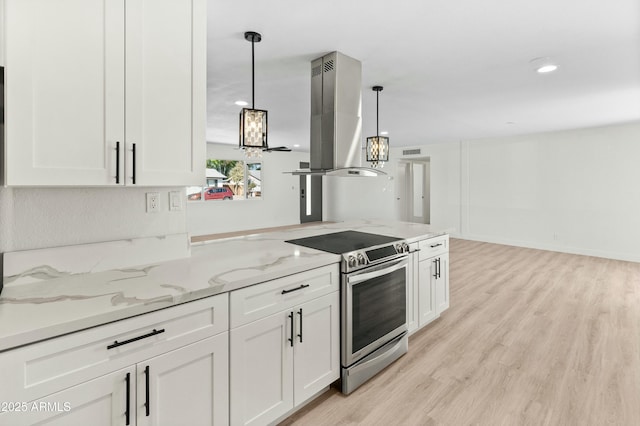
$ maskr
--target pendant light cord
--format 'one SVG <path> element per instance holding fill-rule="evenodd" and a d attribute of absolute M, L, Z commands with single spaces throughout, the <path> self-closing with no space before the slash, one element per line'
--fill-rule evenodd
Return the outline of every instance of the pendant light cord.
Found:
<path fill-rule="evenodd" d="M 379 140 L 379 91 L 376 91 L 376 135 L 378 138 Z"/>
<path fill-rule="evenodd" d="M 254 46 L 255 42 L 253 38 L 251 41 L 252 49 L 252 109 L 255 109 L 255 69 L 254 71 L 255 65 L 255 61 Z"/>

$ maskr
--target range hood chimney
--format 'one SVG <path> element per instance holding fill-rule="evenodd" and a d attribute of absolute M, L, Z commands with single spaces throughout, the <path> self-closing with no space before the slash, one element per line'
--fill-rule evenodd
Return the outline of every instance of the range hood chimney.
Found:
<path fill-rule="evenodd" d="M 295 170 L 291 173 L 295 175 L 371 176 L 384 175 L 385 173 L 377 169 L 361 167 L 362 150 L 361 83 L 361 66 L 360 62 L 339 52 L 333 52 L 311 61 L 311 127 L 310 150 L 310 169 Z"/>

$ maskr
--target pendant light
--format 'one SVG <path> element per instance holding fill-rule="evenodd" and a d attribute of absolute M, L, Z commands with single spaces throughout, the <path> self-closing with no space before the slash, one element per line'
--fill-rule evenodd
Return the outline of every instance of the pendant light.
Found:
<path fill-rule="evenodd" d="M 248 31 L 244 33 L 245 40 L 251 42 L 252 50 L 252 101 L 251 108 L 243 108 L 240 113 L 240 134 L 239 147 L 244 150 L 247 157 L 260 156 L 263 149 L 267 149 L 267 111 L 255 109 L 255 56 L 254 49 L 255 43 L 261 42 L 261 34 L 252 31 Z"/>
<path fill-rule="evenodd" d="M 255 43 L 259 43 L 262 38 L 261 34 L 253 31 L 248 31 L 244 33 L 245 40 L 251 42 L 252 50 L 252 101 L 251 108 L 243 108 L 240 113 L 240 131 L 239 148 L 244 150 L 247 157 L 260 157 L 263 151 L 291 151 L 291 149 L 283 146 L 279 147 L 269 148 L 267 141 L 267 111 L 255 109 Z"/>
<path fill-rule="evenodd" d="M 376 137 L 367 137 L 366 150 L 366 161 L 371 162 L 371 167 L 376 168 L 382 168 L 385 162 L 389 160 L 389 138 L 384 136 L 379 136 L 379 119 L 378 115 L 379 111 L 379 92 L 383 90 L 383 86 L 375 86 L 371 89 L 376 92 Z"/>

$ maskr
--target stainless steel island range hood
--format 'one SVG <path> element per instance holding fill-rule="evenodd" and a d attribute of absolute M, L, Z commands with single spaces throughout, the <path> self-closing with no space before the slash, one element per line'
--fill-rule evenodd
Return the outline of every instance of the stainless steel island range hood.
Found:
<path fill-rule="evenodd" d="M 386 175 L 381 171 L 373 168 L 361 167 L 362 150 L 361 83 L 361 66 L 360 62 L 339 52 L 333 52 L 311 61 L 311 115 L 310 168 L 296 170 L 291 173 L 297 175 L 369 176 Z"/>

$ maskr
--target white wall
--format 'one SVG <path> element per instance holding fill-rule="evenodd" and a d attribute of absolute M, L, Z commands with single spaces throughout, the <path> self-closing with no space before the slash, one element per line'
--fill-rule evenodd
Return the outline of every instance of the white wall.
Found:
<path fill-rule="evenodd" d="M 640 261 L 640 188 L 640 122 L 622 125 L 540 134 L 508 138 L 463 142 L 461 154 L 465 164 L 463 169 L 464 195 L 461 201 L 463 216 L 463 236 L 472 239 L 622 259 Z"/>
<path fill-rule="evenodd" d="M 183 211 L 168 211 L 168 194 L 171 189 L 186 192 L 184 188 L 0 188 L 0 252 L 22 250 L 188 232 L 196 235 L 299 223 L 298 189 L 299 178 L 281 172 L 297 169 L 300 161 L 308 161 L 308 153 L 301 152 L 281 153 L 264 153 L 264 199 L 222 203 L 211 203 L 196 205 L 185 203 Z M 146 213 L 145 192 L 160 192 L 161 211 L 157 213 Z M 212 156 L 230 158 L 234 155 L 241 159 L 242 154 L 227 145 L 213 148 Z"/>
<path fill-rule="evenodd" d="M 186 211 L 168 211 L 168 190 L 184 190 L 184 188 L 0 188 L 0 252 L 31 249 L 159 235 L 163 235 L 186 232 Z M 146 213 L 145 192 L 160 192 L 161 211 L 157 213 Z"/>
<path fill-rule="evenodd" d="M 282 173 L 298 169 L 301 161 L 309 162 L 309 152 L 264 152 L 262 159 L 262 198 L 250 200 L 187 202 L 187 227 L 191 235 L 202 235 L 268 227 L 289 225 L 300 223 L 299 216 L 299 177 Z M 208 143 L 207 158 L 235 160 L 245 160 L 244 153 L 232 145 L 213 143 Z"/>
<path fill-rule="evenodd" d="M 368 218 L 377 219 L 400 220 L 400 216 L 396 191 L 397 163 L 399 159 L 418 159 L 431 158 L 431 225 L 436 229 L 445 230 L 453 235 L 458 234 L 460 227 L 460 154 L 459 144 L 419 145 L 421 153 L 417 155 L 403 156 L 402 151 L 410 148 L 392 148 L 390 152 L 390 160 L 382 170 L 389 175 L 372 178 L 362 177 L 324 177 L 325 209 L 325 220 L 333 220 L 337 221 Z"/>
<path fill-rule="evenodd" d="M 431 224 L 436 229 L 446 230 L 454 236 L 484 241 L 636 261 L 640 259 L 640 122 L 619 125 L 496 139 L 479 140 L 391 149 L 391 161 L 385 170 L 394 175 L 397 159 L 429 157 L 431 162 Z M 393 187 L 372 179 L 333 178 L 325 189 L 331 205 L 326 208 L 328 220 L 342 220 L 356 218 L 378 218 L 399 219 Z M 402 149 L 420 148 L 421 154 L 402 157 Z"/>
<path fill-rule="evenodd" d="M 363 177 L 347 177 L 323 176 L 323 219 L 329 221 L 340 221 L 363 218 L 378 219 L 392 219 L 394 215 L 394 188 L 395 164 L 391 165 L 383 170 L 389 176 Z"/>

